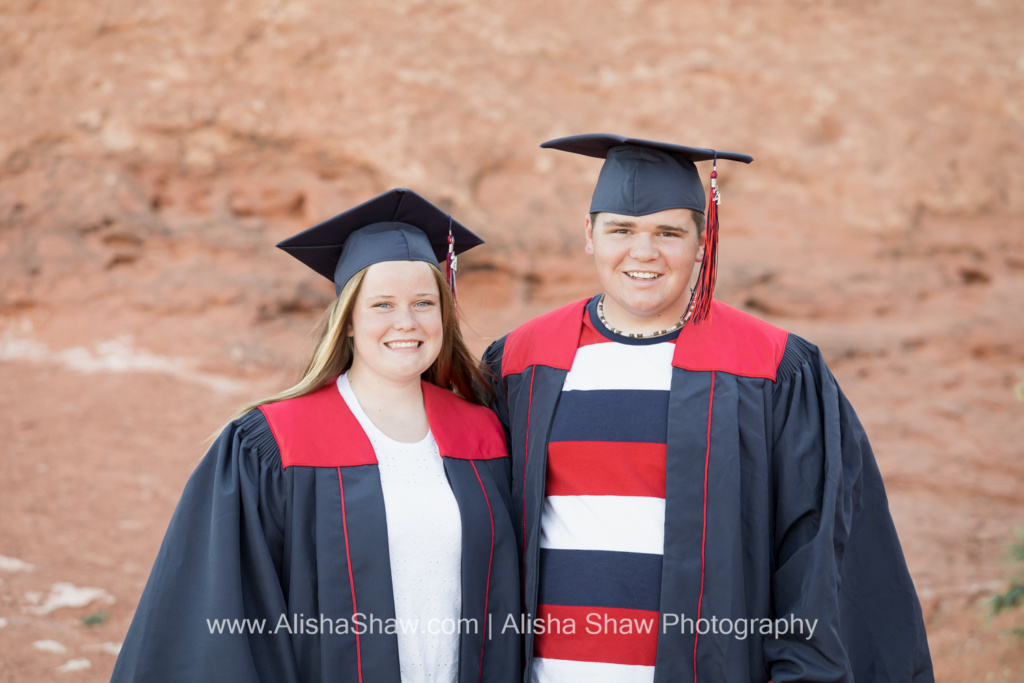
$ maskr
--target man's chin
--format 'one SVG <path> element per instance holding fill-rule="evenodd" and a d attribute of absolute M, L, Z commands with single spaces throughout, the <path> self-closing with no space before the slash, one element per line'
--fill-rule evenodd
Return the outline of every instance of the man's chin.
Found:
<path fill-rule="evenodd" d="M 678 301 L 666 304 L 661 297 L 631 296 L 613 298 L 612 305 L 634 318 L 650 320 L 664 316 L 677 309 L 684 311 L 688 301 Z M 606 309 L 608 304 L 606 300 Z"/>
<path fill-rule="evenodd" d="M 685 303 L 678 315 L 673 314 L 676 307 L 654 306 L 619 306 L 622 312 L 620 317 L 626 318 L 625 322 L 636 327 L 644 327 L 661 325 L 665 326 L 672 325 L 680 319 L 685 311 Z"/>

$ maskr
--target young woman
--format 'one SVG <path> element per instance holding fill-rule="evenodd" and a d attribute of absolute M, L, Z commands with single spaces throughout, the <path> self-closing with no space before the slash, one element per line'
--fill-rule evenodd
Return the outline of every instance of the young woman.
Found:
<path fill-rule="evenodd" d="M 519 575 L 509 499 L 510 468 L 500 423 L 478 400 L 478 368 L 460 335 L 453 295 L 440 268 L 450 275 L 453 255 L 482 241 L 411 190 L 393 190 L 283 242 L 280 246 L 335 282 L 338 296 L 327 315 L 323 333 L 303 378 L 292 389 L 246 407 L 224 430 L 190 480 L 175 513 L 115 667 L 113 681 L 435 682 L 520 680 L 519 634 L 505 625 L 519 621 Z"/>

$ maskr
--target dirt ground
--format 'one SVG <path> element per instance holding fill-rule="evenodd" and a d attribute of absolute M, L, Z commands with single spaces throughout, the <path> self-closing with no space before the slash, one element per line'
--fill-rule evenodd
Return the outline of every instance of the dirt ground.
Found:
<path fill-rule="evenodd" d="M 1024 520 L 1024 406 L 1013 394 L 1024 375 L 1024 6 L 1005 0 L 798 0 L 794 2 L 623 0 L 596 5 L 579 0 L 338 2 L 273 0 L 65 3 L 0 1 L 0 681 L 106 681 L 182 486 L 216 430 L 241 403 L 289 384 L 309 350 L 309 332 L 334 290 L 272 246 L 279 240 L 393 186 L 413 187 L 483 235 L 489 244 L 463 260 L 459 286 L 467 334 L 476 352 L 520 321 L 597 290 L 582 240 L 583 219 L 599 163 L 536 148 L 545 139 L 581 132 L 611 132 L 751 153 L 753 165 L 724 164 L 719 298 L 818 343 L 865 425 L 886 481 L 890 506 L 923 604 L 938 681 L 1024 681 L 1024 641 L 1004 632 L 1024 625 L 1024 610 L 989 622 L 984 605 L 1014 571 L 1003 554 Z"/>

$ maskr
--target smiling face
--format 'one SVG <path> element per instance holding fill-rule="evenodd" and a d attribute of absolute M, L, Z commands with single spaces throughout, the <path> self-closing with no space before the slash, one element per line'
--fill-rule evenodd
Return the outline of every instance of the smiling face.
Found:
<path fill-rule="evenodd" d="M 690 209 L 670 209 L 642 216 L 628 216 L 603 212 L 596 215 L 594 222 L 588 217 L 586 223 L 586 252 L 594 256 L 598 278 L 606 294 L 604 310 L 609 323 L 628 332 L 650 332 L 676 324 L 686 311 L 690 297 L 689 284 L 695 265 L 703 255 L 703 237 L 699 236 Z"/>
<path fill-rule="evenodd" d="M 441 304 L 437 280 L 432 272 L 433 266 L 421 261 L 387 261 L 374 264 L 367 269 L 354 304 L 347 334 L 353 338 L 353 360 L 349 372 L 374 382 L 399 386 L 419 381 L 421 374 L 429 368 L 440 352 L 443 338 Z"/>

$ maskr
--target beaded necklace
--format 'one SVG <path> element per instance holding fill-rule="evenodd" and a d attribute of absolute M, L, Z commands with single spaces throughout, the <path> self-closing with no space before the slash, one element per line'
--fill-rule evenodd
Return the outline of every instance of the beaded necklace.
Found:
<path fill-rule="evenodd" d="M 605 294 L 602 294 L 597 304 L 596 311 L 599 319 L 604 326 L 612 333 L 621 336 L 640 339 L 655 337 L 671 333 L 681 329 L 690 318 L 690 310 L 689 306 L 685 315 L 671 327 L 647 333 L 630 333 L 613 327 L 607 320 L 604 314 L 604 306 Z M 692 290 L 691 288 L 691 304 L 692 302 Z"/>

